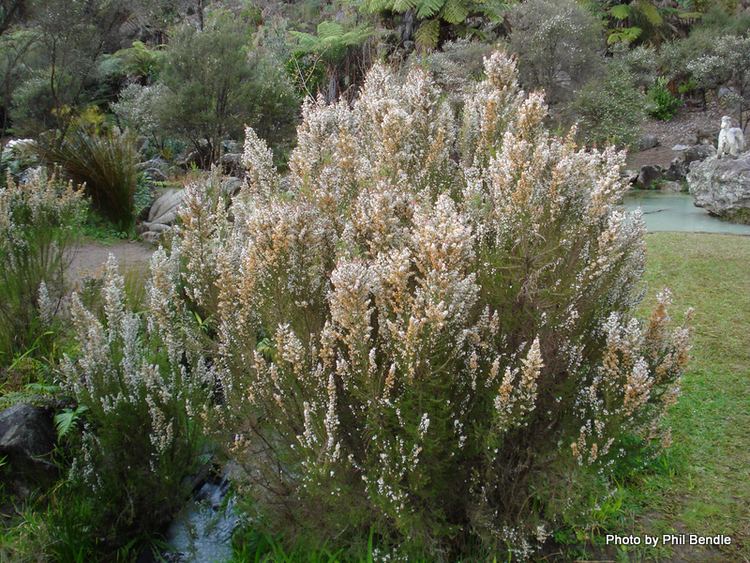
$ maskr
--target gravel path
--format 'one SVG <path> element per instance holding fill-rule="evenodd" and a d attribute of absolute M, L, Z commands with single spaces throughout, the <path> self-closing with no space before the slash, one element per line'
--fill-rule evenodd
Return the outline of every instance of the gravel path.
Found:
<path fill-rule="evenodd" d="M 155 249 L 154 247 L 137 241 L 124 241 L 111 244 L 106 244 L 94 241 L 85 241 L 73 251 L 71 264 L 69 268 L 69 280 L 74 284 L 88 277 L 96 277 L 101 274 L 110 253 L 116 257 L 123 271 L 140 269 L 145 273 L 148 267 L 149 260 Z"/>

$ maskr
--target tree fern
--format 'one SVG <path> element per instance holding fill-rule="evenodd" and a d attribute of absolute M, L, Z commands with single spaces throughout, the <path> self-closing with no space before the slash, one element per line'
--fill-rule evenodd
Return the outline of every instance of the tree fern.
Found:
<path fill-rule="evenodd" d="M 424 19 L 431 18 L 436 15 L 443 7 L 445 0 L 420 0 L 417 12 L 417 18 Z"/>
<path fill-rule="evenodd" d="M 463 22 L 468 17 L 469 11 L 467 3 L 461 0 L 447 0 L 441 12 L 441 15 L 444 20 L 450 24 L 458 24 Z"/>
<path fill-rule="evenodd" d="M 436 47 L 439 39 L 440 26 L 440 22 L 438 19 L 424 20 L 416 32 L 415 37 L 417 45 L 426 49 L 432 49 Z"/>

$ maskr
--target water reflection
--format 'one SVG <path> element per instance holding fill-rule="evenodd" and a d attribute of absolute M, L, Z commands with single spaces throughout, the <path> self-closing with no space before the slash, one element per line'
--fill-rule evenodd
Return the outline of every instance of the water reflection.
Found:
<path fill-rule="evenodd" d="M 650 232 L 667 231 L 716 233 L 750 235 L 750 225 L 741 225 L 721 220 L 711 215 L 706 211 L 693 205 L 693 196 L 683 193 L 665 193 L 649 190 L 633 190 L 624 197 L 624 205 L 628 210 L 642 209 L 647 230 Z"/>

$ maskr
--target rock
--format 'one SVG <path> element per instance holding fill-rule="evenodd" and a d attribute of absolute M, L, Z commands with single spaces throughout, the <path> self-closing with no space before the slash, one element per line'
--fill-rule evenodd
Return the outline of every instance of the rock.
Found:
<path fill-rule="evenodd" d="M 240 178 L 234 177 L 227 177 L 222 181 L 221 186 L 223 193 L 231 197 L 237 194 L 240 190 L 244 184 Z"/>
<path fill-rule="evenodd" d="M 643 136 L 638 142 L 638 150 L 641 151 L 647 150 L 655 147 L 659 145 L 658 138 L 654 135 L 649 134 Z"/>
<path fill-rule="evenodd" d="M 636 187 L 643 189 L 649 189 L 655 181 L 661 178 L 663 172 L 661 167 L 657 165 L 646 165 L 641 168 L 636 181 Z"/>
<path fill-rule="evenodd" d="M 220 159 L 220 163 L 222 167 L 223 173 L 234 176 L 244 176 L 245 169 L 242 160 L 242 153 L 226 153 Z"/>
<path fill-rule="evenodd" d="M 20 403 L 0 412 L 0 455 L 7 458 L 12 491 L 25 497 L 33 488 L 50 484 L 56 475 L 56 468 L 47 458 L 54 448 L 55 440 L 55 433 L 51 413 L 45 409 L 26 404 Z"/>
<path fill-rule="evenodd" d="M 681 153 L 671 161 L 670 166 L 664 175 L 665 180 L 680 182 L 684 181 L 689 171 L 689 165 L 693 162 L 703 160 L 716 154 L 716 151 L 712 145 L 706 145 L 698 144 L 690 147 L 686 147 Z"/>
<path fill-rule="evenodd" d="M 227 139 L 222 141 L 222 148 L 224 153 L 241 153 L 243 149 L 242 144 L 237 141 L 231 139 Z"/>
<path fill-rule="evenodd" d="M 702 160 L 716 155 L 716 150 L 713 145 L 697 144 L 685 150 L 682 156 L 685 164 L 689 164 L 695 161 Z"/>
<path fill-rule="evenodd" d="M 621 173 L 622 178 L 626 180 L 628 184 L 633 185 L 637 182 L 638 177 L 639 173 L 637 170 L 627 169 L 623 169 Z"/>
<path fill-rule="evenodd" d="M 164 192 L 152 205 L 149 211 L 147 223 L 160 223 L 169 224 L 173 223 L 176 216 L 177 209 L 182 202 L 184 198 L 185 193 L 183 189 L 171 189 Z"/>
<path fill-rule="evenodd" d="M 162 233 L 151 231 L 146 231 L 140 235 L 142 240 L 147 243 L 155 245 L 158 244 L 161 234 Z"/>
<path fill-rule="evenodd" d="M 677 144 L 673 146 L 671 150 L 672 150 L 676 152 L 683 151 L 690 147 L 688 146 L 690 145 L 682 144 Z"/>
<path fill-rule="evenodd" d="M 153 182 L 166 182 L 168 178 L 164 172 L 158 168 L 149 168 L 144 171 L 144 174 Z"/>
<path fill-rule="evenodd" d="M 691 164 L 687 179 L 690 193 L 694 196 L 696 206 L 705 208 L 711 214 L 733 221 L 750 224 L 750 152 L 742 153 L 737 159 L 711 157 L 702 161 L 695 161 Z"/>
<path fill-rule="evenodd" d="M 137 170 L 141 171 L 145 171 L 151 169 L 156 169 L 160 170 L 164 175 L 168 174 L 169 170 L 169 165 L 165 159 L 158 157 L 142 162 L 137 165 Z"/>
<path fill-rule="evenodd" d="M 682 191 L 682 184 L 677 181 L 663 181 L 659 186 L 660 192 L 671 193 L 678 193 Z"/>
<path fill-rule="evenodd" d="M 708 144 L 713 145 L 716 141 L 718 137 L 719 129 L 717 128 L 710 128 L 708 129 L 698 129 L 695 134 L 696 140 L 696 144 Z"/>

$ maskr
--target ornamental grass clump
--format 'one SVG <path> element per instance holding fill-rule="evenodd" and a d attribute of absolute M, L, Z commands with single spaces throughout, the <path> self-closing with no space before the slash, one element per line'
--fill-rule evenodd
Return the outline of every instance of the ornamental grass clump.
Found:
<path fill-rule="evenodd" d="M 522 559 L 537 550 L 582 497 L 580 482 L 597 473 L 606 476 L 635 436 L 645 445 L 668 440 L 661 417 L 675 398 L 688 355 L 687 328 L 671 328 L 666 292 L 646 327 L 631 316 L 642 295 L 644 228 L 639 216 L 624 212 L 617 203 L 627 187 L 619 175 L 625 156 L 612 148 L 588 151 L 575 145 L 574 136 L 555 138 L 544 126 L 546 111 L 543 95 L 519 90 L 514 59 L 497 52 L 485 60 L 486 79 L 468 89 L 458 117 L 429 76 L 418 69 L 403 80 L 382 65 L 372 68 L 356 102 L 306 101 L 288 176 L 281 181 L 267 145 L 248 129 L 245 143 L 246 185 L 228 209 L 215 183 L 189 185 L 168 255 L 160 253 L 151 270 L 155 280 L 172 280 L 171 298 L 148 313 L 161 319 L 177 341 L 189 333 L 201 344 L 217 388 L 214 409 L 229 440 L 228 454 L 245 471 L 234 477 L 240 494 L 252 499 L 258 523 L 292 542 L 311 538 L 347 546 L 372 532 L 376 544 L 440 561 L 509 552 Z"/>

